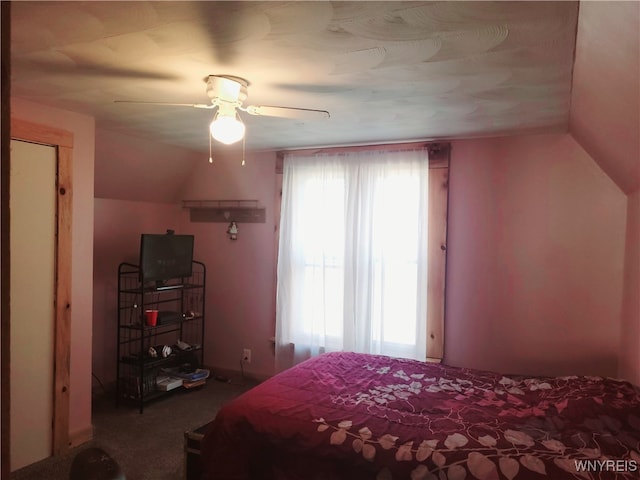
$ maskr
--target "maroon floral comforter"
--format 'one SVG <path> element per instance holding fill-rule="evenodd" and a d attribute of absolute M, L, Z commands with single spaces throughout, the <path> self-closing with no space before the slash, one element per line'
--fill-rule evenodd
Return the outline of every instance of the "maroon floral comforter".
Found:
<path fill-rule="evenodd" d="M 539 377 L 505 376 L 494 373 L 378 356 L 349 353 L 329 353 L 309 360 L 264 382 L 222 408 L 203 439 L 202 452 L 206 480 L 256 479 L 409 480 L 516 479 L 640 479 L 640 392 L 631 383 L 596 377 Z"/>

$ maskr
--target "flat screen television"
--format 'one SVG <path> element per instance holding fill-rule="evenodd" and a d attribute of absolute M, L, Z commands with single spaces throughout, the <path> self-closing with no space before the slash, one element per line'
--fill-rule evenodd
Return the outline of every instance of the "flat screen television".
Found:
<path fill-rule="evenodd" d="M 140 267 L 143 282 L 152 281 L 160 282 L 185 277 L 190 277 L 192 273 L 194 235 L 160 234 L 142 234 L 140 244 Z"/>

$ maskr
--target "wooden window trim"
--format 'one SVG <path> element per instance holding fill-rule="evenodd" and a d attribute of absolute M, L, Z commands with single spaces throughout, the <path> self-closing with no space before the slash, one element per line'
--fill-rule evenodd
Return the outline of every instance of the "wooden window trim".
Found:
<path fill-rule="evenodd" d="M 428 360 L 442 361 L 444 353 L 445 294 L 446 282 L 447 221 L 448 209 L 448 190 L 450 145 L 439 144 L 436 151 L 429 152 L 429 206 L 428 263 L 427 340 L 427 350 Z"/>

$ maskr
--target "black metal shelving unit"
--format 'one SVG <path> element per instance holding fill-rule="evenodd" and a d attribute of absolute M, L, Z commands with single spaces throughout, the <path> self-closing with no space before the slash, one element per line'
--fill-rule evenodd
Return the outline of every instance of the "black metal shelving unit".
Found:
<path fill-rule="evenodd" d="M 193 261 L 191 277 L 175 279 L 160 283 L 148 284 L 141 283 L 142 274 L 140 266 L 128 263 L 120 263 L 118 270 L 118 322 L 116 406 L 123 400 L 133 401 L 138 405 L 140 413 L 143 413 L 145 403 L 173 391 L 165 391 L 158 388 L 156 381 L 161 369 L 174 367 L 189 363 L 203 364 L 204 350 L 206 267 L 202 262 Z M 149 353 L 149 348 L 167 344 L 172 351 L 168 357 L 152 357 Z M 154 326 L 147 325 L 145 313 L 147 309 L 159 310 L 158 323 Z M 176 345 L 178 339 L 190 345 L 188 350 L 180 350 Z"/>

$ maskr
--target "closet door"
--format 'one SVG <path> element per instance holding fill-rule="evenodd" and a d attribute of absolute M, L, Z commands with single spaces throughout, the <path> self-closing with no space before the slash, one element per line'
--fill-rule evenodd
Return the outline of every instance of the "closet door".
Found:
<path fill-rule="evenodd" d="M 54 354 L 55 330 L 56 188 L 57 152 L 55 147 L 11 140 L 10 206 L 11 260 L 11 423 L 10 434 L 11 470 L 13 471 L 52 455 L 53 446 Z"/>

